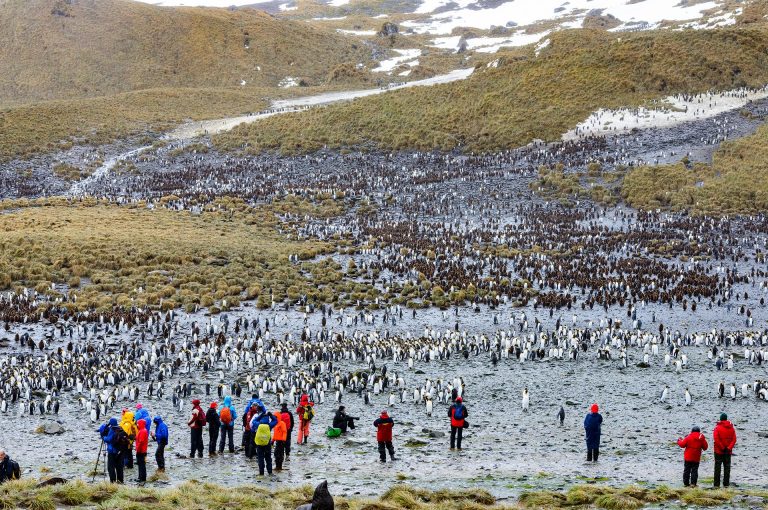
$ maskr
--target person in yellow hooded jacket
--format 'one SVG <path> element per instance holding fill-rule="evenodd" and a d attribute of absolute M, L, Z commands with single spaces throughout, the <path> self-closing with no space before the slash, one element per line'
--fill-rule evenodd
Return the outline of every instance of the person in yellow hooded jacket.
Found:
<path fill-rule="evenodd" d="M 134 465 L 133 447 L 138 433 L 138 428 L 134 419 L 134 413 L 126 409 L 123 412 L 119 426 L 124 430 L 131 442 L 130 450 L 124 455 L 124 464 L 126 468 L 133 469 Z"/>

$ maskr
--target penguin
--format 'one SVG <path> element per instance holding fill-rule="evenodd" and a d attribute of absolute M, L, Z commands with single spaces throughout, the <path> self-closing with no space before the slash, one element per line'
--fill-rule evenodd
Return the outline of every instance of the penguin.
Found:
<path fill-rule="evenodd" d="M 669 387 L 667 386 L 665 386 L 662 392 L 660 401 L 663 403 L 666 403 L 668 399 L 669 395 Z"/>
<path fill-rule="evenodd" d="M 560 405 L 560 409 L 557 415 L 559 422 L 560 426 L 562 426 L 564 425 L 565 415 L 565 411 L 562 405 L 561 407 Z"/>
<path fill-rule="evenodd" d="M 735 400 L 736 398 L 736 390 L 735 383 L 732 383 L 730 390 L 730 393 L 731 399 Z"/>
<path fill-rule="evenodd" d="M 433 407 L 433 403 L 431 399 L 427 397 L 426 402 L 426 412 L 428 417 L 432 416 Z"/>
<path fill-rule="evenodd" d="M 522 394 L 522 408 L 523 412 L 527 412 L 529 407 L 529 401 L 530 399 L 528 389 L 529 388 L 525 387 Z"/>
<path fill-rule="evenodd" d="M 719 398 L 724 398 L 725 388 L 724 382 L 721 381 L 719 384 L 718 389 Z"/>
<path fill-rule="evenodd" d="M 691 395 L 688 388 L 686 388 L 685 391 L 685 405 L 688 406 L 690 405 L 692 400 Z"/>

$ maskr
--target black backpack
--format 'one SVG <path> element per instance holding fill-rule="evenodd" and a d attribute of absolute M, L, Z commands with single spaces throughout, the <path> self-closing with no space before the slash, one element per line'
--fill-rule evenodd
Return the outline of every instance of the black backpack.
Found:
<path fill-rule="evenodd" d="M 131 447 L 131 442 L 129 437 L 125 431 L 120 427 L 116 425 L 115 429 L 115 436 L 113 439 L 113 446 L 121 452 L 125 452 L 130 451 Z"/>

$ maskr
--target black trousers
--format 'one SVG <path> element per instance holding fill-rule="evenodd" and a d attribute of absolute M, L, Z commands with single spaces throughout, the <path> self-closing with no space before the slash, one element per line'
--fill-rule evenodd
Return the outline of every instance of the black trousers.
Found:
<path fill-rule="evenodd" d="M 462 445 L 463 427 L 456 427 L 452 426 L 451 428 L 450 441 L 450 445 L 451 449 L 455 448 L 462 449 L 461 443 Z"/>
<path fill-rule="evenodd" d="M 259 470 L 259 475 L 264 475 L 265 467 L 268 474 L 272 474 L 272 445 L 271 441 L 268 445 L 262 446 L 255 445 L 256 447 L 257 458 Z"/>
<path fill-rule="evenodd" d="M 292 440 L 292 430 L 288 430 L 285 443 L 285 459 L 287 460 L 290 456 Z"/>
<path fill-rule="evenodd" d="M 165 464 L 164 451 L 167 443 L 157 443 L 157 449 L 155 454 L 155 458 L 157 465 L 158 469 L 165 470 Z"/>
<path fill-rule="evenodd" d="M 598 460 L 599 452 L 599 448 L 596 448 L 592 449 L 588 448 L 587 457 L 587 461 L 590 462 L 597 462 Z"/>
<path fill-rule="evenodd" d="M 715 453 L 714 486 L 719 488 L 721 479 L 721 467 L 722 469 L 722 483 L 724 487 L 728 487 L 730 483 L 731 454 L 719 454 Z"/>
<path fill-rule="evenodd" d="M 684 463 L 683 482 L 685 486 L 693 485 L 697 485 L 698 478 L 698 474 L 699 462 L 685 461 Z"/>
<path fill-rule="evenodd" d="M 286 441 L 274 441 L 275 448 L 274 452 L 275 468 L 278 470 L 282 470 L 283 466 L 283 462 L 285 457 L 286 445 Z"/>
<path fill-rule="evenodd" d="M 201 459 L 203 456 L 203 452 L 204 446 L 202 436 L 202 427 L 197 429 L 191 429 L 191 449 L 190 458 L 194 458 L 196 452 Z"/>
<path fill-rule="evenodd" d="M 393 445 L 391 441 L 378 441 L 378 449 L 381 462 L 386 462 L 386 451 L 388 451 L 392 460 L 394 460 L 394 449 Z"/>
<path fill-rule="evenodd" d="M 122 453 L 123 463 L 126 469 L 133 469 L 134 465 L 133 452 L 133 442 L 131 445 L 132 449 Z"/>
<path fill-rule="evenodd" d="M 248 459 L 253 458 L 255 451 L 255 444 L 253 440 L 253 431 L 244 431 L 244 442 L 245 454 Z"/>
<path fill-rule="evenodd" d="M 116 482 L 121 484 L 124 483 L 124 468 L 122 455 L 119 453 L 108 453 L 107 458 L 107 469 L 109 474 L 110 482 L 114 483 Z"/>
<path fill-rule="evenodd" d="M 216 453 L 217 443 L 218 442 L 219 430 L 218 428 L 209 428 L 209 455 L 212 455 Z"/>
<path fill-rule="evenodd" d="M 136 453 L 136 461 L 138 469 L 138 482 L 146 482 L 146 461 L 147 453 Z"/>
<path fill-rule="evenodd" d="M 234 453 L 234 448 L 233 435 L 234 427 L 231 425 L 228 426 L 224 425 L 221 427 L 220 434 L 219 447 L 218 449 L 219 453 L 223 453 L 225 445 L 225 442 L 228 440 L 229 453 Z"/>

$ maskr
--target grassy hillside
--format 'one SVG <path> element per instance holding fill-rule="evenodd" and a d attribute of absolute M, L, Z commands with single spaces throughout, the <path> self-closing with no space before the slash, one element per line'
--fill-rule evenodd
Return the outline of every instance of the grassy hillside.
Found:
<path fill-rule="evenodd" d="M 499 68 L 481 68 L 466 81 L 434 87 L 410 89 L 358 100 L 350 103 L 288 116 L 276 117 L 220 135 L 215 141 L 223 148 L 238 149 L 247 141 L 252 152 L 270 149 L 292 152 L 313 151 L 323 146 L 340 147 L 356 145 L 393 149 L 414 148 L 461 148 L 474 151 L 488 151 L 524 145 L 535 138 L 554 140 L 597 108 L 638 105 L 678 92 L 691 92 L 747 86 L 761 86 L 768 82 L 768 31 L 760 25 L 707 31 L 662 31 L 614 34 L 595 30 L 571 30 L 552 34 L 550 46 L 536 58 L 531 47 L 526 57 L 500 55 Z"/>
<path fill-rule="evenodd" d="M 43 152 L 65 149 L 74 144 L 104 144 L 116 139 L 148 132 L 157 132 L 175 125 L 187 119 L 196 120 L 240 114 L 261 109 L 268 104 L 255 90 L 227 89 L 152 89 L 96 98 L 49 101 L 0 110 L 0 162 L 16 157 L 24 157 Z"/>
<path fill-rule="evenodd" d="M 0 39 L 3 43 L 0 60 L 0 105 L 41 100 L 91 97 L 150 88 L 171 87 L 239 87 L 244 79 L 246 86 L 275 86 L 286 76 L 304 78 L 308 84 L 325 83 L 330 70 L 345 62 L 366 62 L 371 52 L 355 39 L 303 23 L 279 20 L 252 8 L 239 10 L 188 8 L 162 8 L 129 0 L 4 0 L 0 5 Z"/>
<path fill-rule="evenodd" d="M 768 126 L 763 125 L 754 135 L 726 142 L 714 153 L 712 165 L 697 164 L 690 168 L 683 164 L 645 167 L 634 169 L 625 177 L 622 187 L 622 194 L 627 203 L 636 207 L 650 209 L 661 208 L 684 209 L 701 214 L 727 214 L 764 212 L 768 210 Z"/>
<path fill-rule="evenodd" d="M 395 485 L 378 498 L 347 498 L 334 496 L 335 509 L 344 510 L 456 510 L 555 509 L 562 508 L 632 510 L 647 507 L 657 508 L 675 502 L 683 506 L 730 508 L 738 498 L 741 502 L 748 496 L 761 505 L 765 503 L 768 493 L 754 490 L 745 491 L 692 489 L 674 489 L 664 486 L 654 488 L 634 486 L 619 489 L 604 486 L 588 485 L 575 486 L 564 492 L 547 491 L 523 493 L 518 500 L 500 504 L 490 493 L 478 488 L 430 491 L 406 485 Z M 87 508 L 153 510 L 188 510 L 229 508 L 259 510 L 291 510 L 312 501 L 313 487 L 284 488 L 273 492 L 257 486 L 243 486 L 229 489 L 209 483 L 189 481 L 176 488 L 155 489 L 113 485 L 105 483 L 92 484 L 76 481 L 51 487 L 35 488 L 35 480 L 23 479 L 3 484 L 0 488 L 4 509 L 25 508 L 37 510 L 53 510 L 64 507 L 74 509 Z"/>

